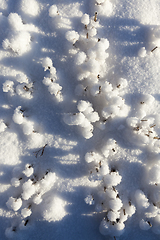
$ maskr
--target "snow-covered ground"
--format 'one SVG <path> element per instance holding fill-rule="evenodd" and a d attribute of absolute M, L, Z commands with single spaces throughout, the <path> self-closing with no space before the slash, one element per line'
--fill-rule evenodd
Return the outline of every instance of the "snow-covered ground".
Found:
<path fill-rule="evenodd" d="M 155 0 L 26 0 L 0 0 L 0 227 L 0 239 L 33 240 L 44 240 L 48 239 L 61 240 L 101 240 L 105 239 L 128 240 L 156 240 L 160 238 L 160 106 L 160 48 L 160 2 Z"/>

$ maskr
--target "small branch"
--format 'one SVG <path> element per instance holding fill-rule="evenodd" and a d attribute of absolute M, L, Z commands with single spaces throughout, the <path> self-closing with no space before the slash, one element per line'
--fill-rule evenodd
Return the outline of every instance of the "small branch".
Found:
<path fill-rule="evenodd" d="M 151 52 L 155 51 L 158 47 L 157 46 L 151 50 Z"/>
<path fill-rule="evenodd" d="M 42 156 L 44 154 L 44 150 L 47 145 L 46 143 L 42 148 L 37 151 L 33 152 L 36 158 L 37 158 L 39 153 L 41 152 L 40 156 Z"/>
<path fill-rule="evenodd" d="M 97 14 L 99 13 L 95 12 L 94 20 L 96 23 L 97 19 Z"/>

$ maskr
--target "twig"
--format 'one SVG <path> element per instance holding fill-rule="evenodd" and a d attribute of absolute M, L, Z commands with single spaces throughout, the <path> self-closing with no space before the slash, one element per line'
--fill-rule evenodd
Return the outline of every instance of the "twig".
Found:
<path fill-rule="evenodd" d="M 99 13 L 95 12 L 94 20 L 96 23 L 97 19 L 97 14 Z"/>
<path fill-rule="evenodd" d="M 158 47 L 157 46 L 151 50 L 151 52 L 155 51 Z"/>
<path fill-rule="evenodd" d="M 47 145 L 46 143 L 42 148 L 37 151 L 33 152 L 36 158 L 37 158 L 39 153 L 41 152 L 40 156 L 42 156 L 44 154 L 44 150 Z"/>

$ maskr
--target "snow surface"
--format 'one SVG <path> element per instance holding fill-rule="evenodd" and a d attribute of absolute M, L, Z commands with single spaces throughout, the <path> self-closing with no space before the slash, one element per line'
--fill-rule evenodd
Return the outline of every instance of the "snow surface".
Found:
<path fill-rule="evenodd" d="M 160 2 L 156 0 L 45 0 L 0 0 L 0 227 L 0 239 L 33 240 L 44 240 L 48 239 L 61 240 L 143 240 L 155 240 L 160 239 L 160 96 L 159 90 L 160 86 Z"/>

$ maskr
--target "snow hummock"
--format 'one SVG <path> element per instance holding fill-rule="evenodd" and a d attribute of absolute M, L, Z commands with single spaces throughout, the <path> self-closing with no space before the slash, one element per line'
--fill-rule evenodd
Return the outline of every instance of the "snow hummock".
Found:
<path fill-rule="evenodd" d="M 66 205 L 65 201 L 58 196 L 54 196 L 53 198 L 48 201 L 46 205 L 47 207 L 47 209 L 44 208 L 42 214 L 44 219 L 49 222 L 53 222 L 62 220 L 67 214 L 67 212 L 65 210 L 65 205 Z"/>

